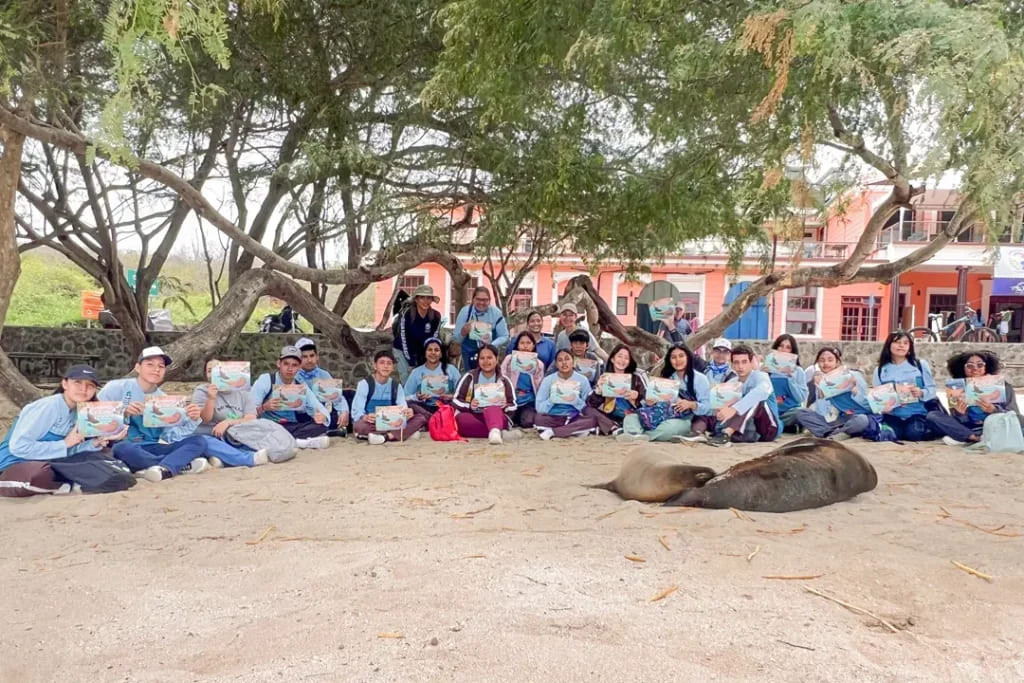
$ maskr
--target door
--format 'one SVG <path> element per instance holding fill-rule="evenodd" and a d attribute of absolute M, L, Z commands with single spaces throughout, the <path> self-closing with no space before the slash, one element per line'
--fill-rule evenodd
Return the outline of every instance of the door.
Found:
<path fill-rule="evenodd" d="M 768 339 L 768 323 L 767 300 L 765 296 L 755 302 L 740 318 L 725 330 L 724 336 L 729 339 Z M 724 301 L 725 305 L 732 303 L 750 286 L 750 282 L 741 282 L 733 285 L 729 288 Z"/>
<path fill-rule="evenodd" d="M 1022 326 L 1024 326 L 1024 301 L 1021 297 L 1005 296 L 990 296 L 990 314 L 986 318 L 986 322 L 994 329 L 998 329 L 998 315 L 1005 311 L 1012 311 L 1012 316 L 1009 322 L 1008 342 L 1020 342 L 1022 338 Z M 991 316 L 997 316 L 994 320 Z"/>

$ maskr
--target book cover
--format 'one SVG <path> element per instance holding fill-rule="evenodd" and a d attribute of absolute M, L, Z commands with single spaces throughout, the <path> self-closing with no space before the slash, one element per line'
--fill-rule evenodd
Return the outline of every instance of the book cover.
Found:
<path fill-rule="evenodd" d="M 553 404 L 567 404 L 571 405 L 576 403 L 580 396 L 580 386 L 578 382 L 571 380 L 556 379 L 551 385 L 550 394 L 550 399 Z"/>
<path fill-rule="evenodd" d="M 76 424 L 80 434 L 87 438 L 103 438 L 115 435 L 124 427 L 124 405 L 118 401 L 96 401 L 94 402 L 80 402 L 77 406 Z"/>
<path fill-rule="evenodd" d="M 342 397 L 343 383 L 341 379 L 331 378 L 318 378 L 313 381 L 312 388 L 318 400 L 323 404 L 328 407 Z"/>
<path fill-rule="evenodd" d="M 471 321 L 470 326 L 469 339 L 475 341 L 489 343 L 492 338 L 492 324 L 482 321 Z"/>
<path fill-rule="evenodd" d="M 599 365 L 599 361 L 595 359 L 583 358 L 574 358 L 574 369 L 582 374 L 591 382 L 595 381 Z"/>
<path fill-rule="evenodd" d="M 374 429 L 378 431 L 394 431 L 404 429 L 406 422 L 405 409 L 400 406 L 378 406 L 375 410 L 375 422 Z"/>
<path fill-rule="evenodd" d="M 821 376 L 817 383 L 823 397 L 827 399 L 845 393 L 852 391 L 857 385 L 856 378 L 848 368 L 841 366 Z"/>
<path fill-rule="evenodd" d="M 511 356 L 510 367 L 517 372 L 524 373 L 531 373 L 537 368 L 540 362 L 536 352 L 512 351 Z"/>
<path fill-rule="evenodd" d="M 1005 381 L 1001 375 L 987 375 L 982 377 L 969 378 L 966 382 L 966 398 L 968 405 L 977 406 L 983 401 L 992 404 L 1005 404 L 1007 400 L 1005 389 Z"/>
<path fill-rule="evenodd" d="M 945 382 L 947 397 L 947 403 L 951 405 L 960 402 L 966 403 L 966 380 L 961 378 L 959 379 L 950 379 Z"/>
<path fill-rule="evenodd" d="M 151 396 L 146 399 L 143 417 L 143 426 L 147 428 L 165 428 L 178 426 L 188 419 L 184 409 L 187 403 L 187 397 L 178 395 L 167 395 L 165 396 Z"/>
<path fill-rule="evenodd" d="M 868 389 L 867 399 L 869 406 L 873 413 L 878 414 L 885 414 L 890 412 L 900 404 L 900 397 L 896 387 L 893 383 L 886 383 Z"/>
<path fill-rule="evenodd" d="M 711 408 L 715 410 L 724 407 L 731 406 L 742 398 L 743 384 L 737 381 L 731 381 L 718 384 L 711 387 L 710 398 Z"/>
<path fill-rule="evenodd" d="M 649 312 L 652 319 L 664 321 L 673 321 L 675 316 L 675 302 L 670 298 L 663 298 L 651 302 L 649 306 Z"/>
<path fill-rule="evenodd" d="M 904 383 L 897 383 L 895 387 L 901 405 L 906 405 L 919 402 L 919 398 L 913 393 L 913 390 L 917 385 Z"/>
<path fill-rule="evenodd" d="M 218 363 L 211 368 L 210 375 L 210 380 L 221 392 L 229 392 L 243 389 L 249 386 L 251 378 L 251 367 L 249 362 L 239 361 L 227 361 Z"/>
<path fill-rule="evenodd" d="M 767 354 L 764 359 L 764 370 L 770 373 L 786 375 L 792 375 L 798 364 L 798 356 L 795 354 L 774 350 Z"/>
<path fill-rule="evenodd" d="M 449 387 L 449 378 L 445 375 L 434 374 L 432 375 L 424 375 L 421 380 L 420 388 L 420 392 L 427 395 L 437 397 L 448 393 Z"/>
<path fill-rule="evenodd" d="M 632 389 L 632 375 L 624 373 L 605 373 L 600 395 L 607 398 L 613 398 L 622 397 Z"/>
<path fill-rule="evenodd" d="M 284 410 L 293 411 L 304 407 L 307 388 L 305 384 L 299 383 L 285 384 L 274 385 L 270 398 L 281 399 L 284 405 L 279 410 Z"/>
<path fill-rule="evenodd" d="M 649 378 L 646 393 L 646 399 L 658 402 L 670 403 L 675 401 L 679 396 L 680 383 L 676 380 L 668 378 L 653 377 Z"/>
<path fill-rule="evenodd" d="M 495 406 L 505 407 L 506 404 L 504 383 L 500 382 L 477 384 L 473 390 L 473 396 L 478 402 L 480 408 Z"/>

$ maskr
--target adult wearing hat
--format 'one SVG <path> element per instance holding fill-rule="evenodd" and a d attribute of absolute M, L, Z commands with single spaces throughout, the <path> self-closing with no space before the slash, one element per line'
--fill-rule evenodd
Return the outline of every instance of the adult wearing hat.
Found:
<path fill-rule="evenodd" d="M 717 338 L 712 343 L 711 361 L 703 371 L 712 386 L 737 379 L 736 373 L 732 370 L 731 361 L 732 343 L 727 338 Z"/>
<path fill-rule="evenodd" d="M 466 305 L 458 314 L 454 328 L 454 339 L 461 347 L 464 373 L 477 368 L 477 354 L 482 347 L 490 345 L 500 349 L 508 343 L 510 335 L 507 324 L 500 309 L 491 305 L 491 294 L 487 288 L 482 286 L 474 289 L 471 303 Z M 483 338 L 473 338 L 472 330 L 476 322 L 486 329 Z"/>
<path fill-rule="evenodd" d="M 252 385 L 252 394 L 258 406 L 258 411 L 261 417 L 278 423 L 293 435 L 299 448 L 313 449 L 329 447 L 329 439 L 326 434 L 330 417 L 330 410 L 321 404 L 310 387 L 298 380 L 297 374 L 301 366 L 301 353 L 297 347 L 289 345 L 281 349 L 277 363 L 277 372 L 261 374 Z M 274 396 L 274 390 L 277 386 L 299 384 L 305 389 L 303 404 L 300 410 L 289 410 L 282 399 Z"/>
<path fill-rule="evenodd" d="M 319 367 L 318 350 L 313 339 L 304 337 L 298 340 L 295 345 L 299 349 L 301 356 L 300 368 L 296 375 L 299 380 L 314 389 L 314 382 L 319 379 L 333 379 L 332 375 L 327 371 Z M 350 412 L 349 404 L 343 393 L 339 393 L 338 398 L 330 405 L 325 405 L 331 412 L 327 435 L 329 436 L 344 437 L 349 424 Z"/>
<path fill-rule="evenodd" d="M 557 350 L 571 350 L 570 334 L 578 330 L 585 332 L 589 337 L 587 351 L 596 355 L 601 360 L 607 363 L 608 355 L 600 346 L 598 341 L 590 331 L 577 325 L 578 311 L 575 305 L 571 303 L 563 303 L 559 309 L 559 319 L 562 329 L 557 336 L 555 345 Z M 550 373 L 552 368 L 547 368 Z"/>
<path fill-rule="evenodd" d="M 692 334 L 692 327 L 689 322 L 685 317 L 685 304 L 678 302 L 675 305 L 675 313 L 672 321 L 662 320 L 662 326 L 660 332 L 661 336 L 666 339 L 671 343 L 681 343 Z"/>
<path fill-rule="evenodd" d="M 98 376 L 94 368 L 85 364 L 72 366 L 65 375 L 56 393 L 30 403 L 24 407 L 0 444 L 0 496 L 21 497 L 45 493 L 66 493 L 71 491 L 71 485 L 60 477 L 51 467 L 50 463 L 70 455 L 99 451 L 107 447 L 107 442 L 124 437 L 124 431 L 105 439 L 87 439 L 80 434 L 76 426 L 78 404 L 95 400 L 99 384 Z"/>
<path fill-rule="evenodd" d="M 205 440 L 194 432 L 201 422 L 201 407 L 193 403 L 186 405 L 186 419 L 174 427 L 158 428 L 143 426 L 143 415 L 147 398 L 167 395 L 160 387 L 164 380 L 166 368 L 172 364 L 172 360 L 158 345 L 143 349 L 134 368 L 137 377 L 109 381 L 98 394 L 99 401 L 120 401 L 125 407 L 125 414 L 129 422 L 127 436 L 112 449 L 114 457 L 123 462 L 134 472 L 141 472 L 147 481 L 158 482 L 180 474 L 201 472 L 208 467 L 208 462 L 203 456 L 206 450 Z"/>
<path fill-rule="evenodd" d="M 414 289 L 411 298 L 413 303 L 402 311 L 392 325 L 397 369 L 402 384 L 407 381 L 411 368 L 417 367 L 425 363 L 424 347 L 427 340 L 438 335 L 441 327 L 441 314 L 431 306 L 440 300 L 429 285 L 420 285 Z"/>

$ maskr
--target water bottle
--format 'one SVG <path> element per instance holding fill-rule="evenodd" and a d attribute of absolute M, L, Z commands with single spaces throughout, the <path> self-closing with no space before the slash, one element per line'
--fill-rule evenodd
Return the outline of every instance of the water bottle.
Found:
<path fill-rule="evenodd" d="M 122 400 L 121 404 L 123 419 L 123 424 L 130 424 L 130 417 L 126 412 L 128 407 L 131 403 L 132 394 L 130 388 L 125 394 Z"/>

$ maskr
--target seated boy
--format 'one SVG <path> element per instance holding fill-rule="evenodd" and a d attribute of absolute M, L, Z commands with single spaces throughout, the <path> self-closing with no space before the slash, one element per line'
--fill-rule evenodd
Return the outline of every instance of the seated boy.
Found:
<path fill-rule="evenodd" d="M 314 380 L 321 379 L 333 379 L 331 374 L 318 366 L 319 359 L 317 348 L 314 341 L 308 338 L 300 338 L 296 344 L 301 354 L 301 365 L 297 375 L 298 379 L 312 388 Z M 332 409 L 327 433 L 329 437 L 344 437 L 349 423 L 349 405 L 343 394 L 329 406 L 324 406 Z"/>
<path fill-rule="evenodd" d="M 583 375 L 592 386 L 603 372 L 603 364 L 597 354 L 590 349 L 592 335 L 586 330 L 579 328 L 569 334 L 569 349 L 574 359 L 576 371 Z M 580 360 L 593 361 L 593 365 L 589 368 L 579 362 Z M 552 367 L 548 369 L 548 374 L 552 374 L 558 370 L 553 362 Z"/>
<path fill-rule="evenodd" d="M 277 422 L 293 435 L 299 448 L 312 449 L 329 447 L 329 439 L 326 434 L 330 413 L 317 399 L 311 388 L 297 380 L 296 376 L 301 364 L 301 353 L 295 346 L 286 346 L 281 349 L 277 363 L 277 372 L 272 376 L 268 373 L 262 374 L 252 385 L 251 393 L 257 403 L 262 418 Z M 274 386 L 299 384 L 305 388 L 302 410 L 291 410 L 286 408 L 282 399 L 272 397 Z"/>
<path fill-rule="evenodd" d="M 736 381 L 742 382 L 742 396 L 735 404 L 717 409 L 716 418 L 716 434 L 709 439 L 710 444 L 718 446 L 728 446 L 731 442 L 744 443 L 762 441 L 767 442 L 774 441 L 780 430 L 780 421 L 772 384 L 768 374 L 754 369 L 754 354 L 752 349 L 743 345 L 736 345 L 731 352 L 731 366 L 737 377 Z"/>
<path fill-rule="evenodd" d="M 379 445 L 389 441 L 405 441 L 419 436 L 418 432 L 426 426 L 427 421 L 423 416 L 416 414 L 409 408 L 400 382 L 391 376 L 396 361 L 390 350 L 377 351 L 374 357 L 374 372 L 371 377 L 360 380 L 357 384 L 352 406 L 353 431 L 358 437 L 367 439 L 371 445 Z M 401 430 L 376 430 L 376 408 L 389 406 L 398 406 L 403 407 L 407 425 Z"/>
<path fill-rule="evenodd" d="M 727 338 L 717 338 L 712 343 L 711 362 L 707 364 L 703 372 L 712 386 L 736 379 L 736 373 L 732 370 L 731 363 L 732 344 Z"/>

